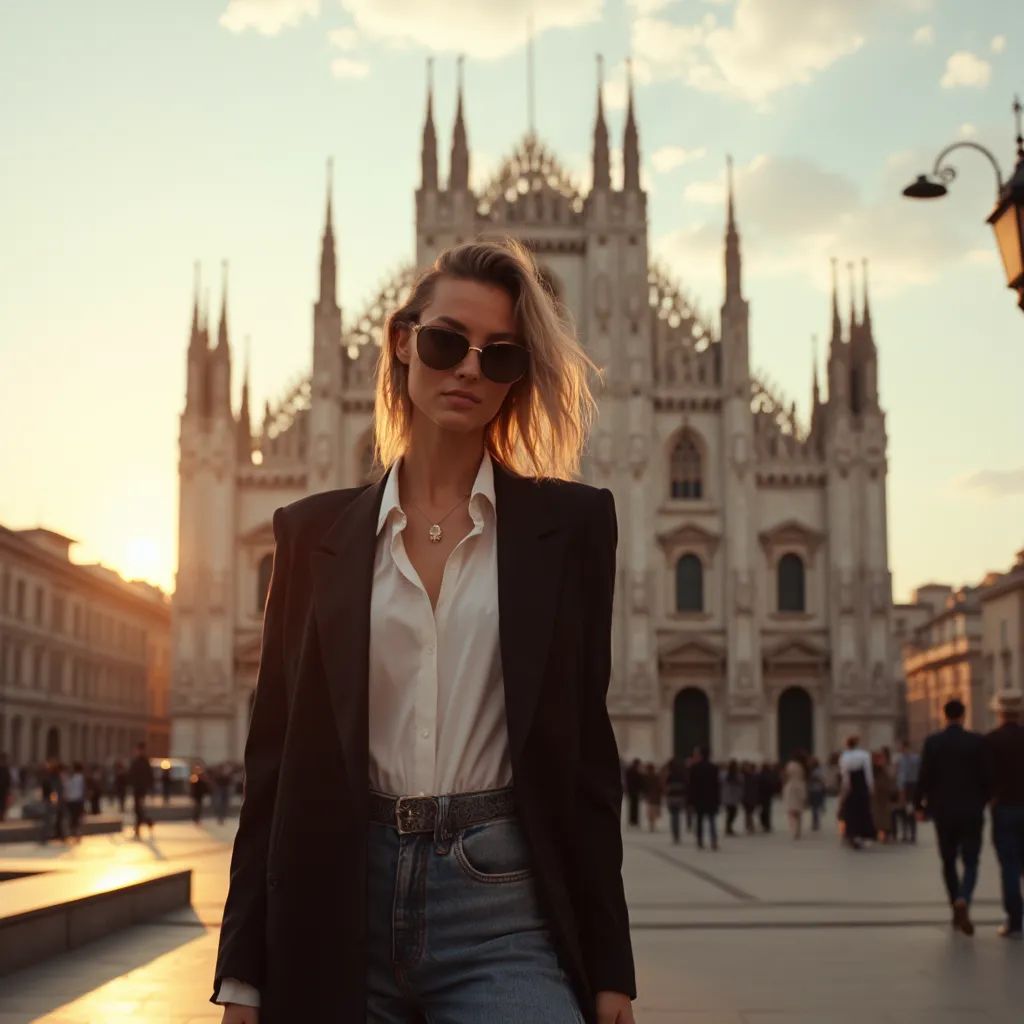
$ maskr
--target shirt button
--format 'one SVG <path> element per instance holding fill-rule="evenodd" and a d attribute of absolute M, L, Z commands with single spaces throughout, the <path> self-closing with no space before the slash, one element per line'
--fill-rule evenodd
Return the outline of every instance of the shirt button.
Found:
<path fill-rule="evenodd" d="M 435 647 L 433 643 L 431 643 L 426 646 L 425 651 L 428 655 L 432 655 L 435 651 Z"/>
<path fill-rule="evenodd" d="M 428 738 L 430 734 L 430 728 L 425 728 L 421 730 L 421 736 L 424 738 Z"/>

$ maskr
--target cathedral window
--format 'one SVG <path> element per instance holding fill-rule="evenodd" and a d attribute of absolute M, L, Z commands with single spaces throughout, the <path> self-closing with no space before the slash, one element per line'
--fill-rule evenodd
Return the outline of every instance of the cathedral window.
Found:
<path fill-rule="evenodd" d="M 672 452 L 670 467 L 671 493 L 672 498 L 695 499 L 703 498 L 701 455 L 694 436 L 688 431 L 680 436 Z"/>
<path fill-rule="evenodd" d="M 675 567 L 676 583 L 676 610 L 684 612 L 698 612 L 704 610 L 703 591 L 703 564 L 697 555 L 691 553 L 683 555 L 677 562 Z"/>
<path fill-rule="evenodd" d="M 805 569 L 803 560 L 796 554 L 789 553 L 782 556 L 778 564 L 777 573 L 777 603 L 779 612 L 802 612 L 806 610 L 805 589 Z"/>
<path fill-rule="evenodd" d="M 273 563 L 273 554 L 267 554 L 260 561 L 258 566 L 257 581 L 257 607 L 260 613 L 265 609 L 271 578 Z"/>

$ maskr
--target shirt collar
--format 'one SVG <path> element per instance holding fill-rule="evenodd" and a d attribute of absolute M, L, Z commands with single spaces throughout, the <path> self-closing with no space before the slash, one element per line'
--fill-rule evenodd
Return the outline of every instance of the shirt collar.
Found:
<path fill-rule="evenodd" d="M 485 448 L 470 494 L 470 515 L 476 522 L 475 507 L 481 498 L 486 500 L 492 510 L 496 509 L 496 500 L 494 486 L 494 471 L 491 457 Z M 396 510 L 404 520 L 405 514 L 400 502 L 399 487 L 399 470 L 402 459 L 401 455 L 392 465 L 386 481 L 377 521 L 376 532 L 378 536 L 392 511 Z"/>

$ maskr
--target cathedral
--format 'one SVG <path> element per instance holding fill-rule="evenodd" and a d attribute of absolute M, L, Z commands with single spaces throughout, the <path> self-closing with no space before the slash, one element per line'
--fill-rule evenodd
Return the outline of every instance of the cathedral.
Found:
<path fill-rule="evenodd" d="M 724 235 L 724 295 L 717 320 L 704 316 L 682 286 L 651 260 L 631 85 L 622 144 L 622 185 L 611 180 L 609 136 L 599 88 L 592 144 L 592 186 L 584 193 L 531 129 L 483 188 L 470 188 L 470 153 L 460 77 L 447 178 L 440 177 L 432 89 L 428 88 L 415 223 L 415 264 L 396 273 L 361 312 L 339 308 L 330 183 L 320 253 L 319 295 L 313 306 L 313 347 L 310 373 L 283 391 L 254 432 L 246 375 L 237 412 L 233 409 L 226 290 L 214 339 L 197 294 L 194 304 L 180 436 L 179 562 L 173 603 L 172 756 L 241 760 L 258 666 L 263 611 L 272 563 L 272 511 L 307 494 L 376 479 L 371 446 L 374 377 L 383 320 L 441 249 L 468 239 L 515 236 L 534 252 L 546 282 L 574 320 L 582 341 L 607 374 L 598 394 L 599 412 L 583 464 L 583 480 L 614 492 L 619 525 L 612 672 L 607 701 L 622 756 L 663 761 L 707 742 L 716 758 L 779 759 L 800 748 L 826 756 L 855 732 L 872 748 L 892 741 L 898 711 L 887 538 L 885 415 L 879 404 L 876 349 L 865 281 L 858 314 L 851 287 L 849 316 L 840 317 L 834 270 L 825 396 L 814 367 L 809 423 L 751 367 L 739 234 L 730 172 Z"/>

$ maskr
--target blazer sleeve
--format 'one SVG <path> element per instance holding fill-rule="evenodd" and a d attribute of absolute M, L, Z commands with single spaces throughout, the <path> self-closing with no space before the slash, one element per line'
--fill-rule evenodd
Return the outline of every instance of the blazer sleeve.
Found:
<path fill-rule="evenodd" d="M 592 991 L 611 990 L 636 998 L 635 974 L 626 901 L 621 873 L 623 852 L 621 829 L 622 787 L 619 756 L 605 701 L 610 680 L 612 611 L 616 571 L 617 526 L 613 495 L 602 488 L 588 516 L 583 572 L 584 638 L 580 759 L 575 785 L 574 867 L 571 894 L 580 930 L 580 943 Z"/>
<path fill-rule="evenodd" d="M 267 854 L 287 719 L 287 705 L 282 644 L 290 557 L 283 510 L 278 508 L 273 517 L 275 548 L 270 585 L 265 608 L 261 651 L 254 702 L 244 752 L 244 784 L 239 823 L 232 851 L 228 894 L 224 908 L 211 1002 L 217 1002 L 218 991 L 224 978 L 232 978 L 258 990 L 264 979 Z"/>

